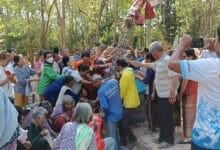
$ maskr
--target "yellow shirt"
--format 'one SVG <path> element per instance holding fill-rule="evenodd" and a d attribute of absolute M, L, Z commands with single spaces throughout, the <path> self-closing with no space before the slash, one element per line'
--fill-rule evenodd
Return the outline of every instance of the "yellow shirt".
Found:
<path fill-rule="evenodd" d="M 122 72 L 122 77 L 121 75 L 119 86 L 120 84 L 120 91 L 121 97 L 123 101 L 123 104 L 125 108 L 135 108 L 139 106 L 140 104 L 139 96 L 138 93 L 136 85 L 134 73 L 132 69 L 127 67 Z"/>

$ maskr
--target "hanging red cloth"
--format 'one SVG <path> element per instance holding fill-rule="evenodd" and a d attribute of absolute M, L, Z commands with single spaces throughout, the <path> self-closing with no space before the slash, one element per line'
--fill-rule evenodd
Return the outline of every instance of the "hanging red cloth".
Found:
<path fill-rule="evenodd" d="M 136 25 L 141 26 L 144 24 L 144 17 L 139 14 L 136 14 L 134 17 L 134 21 Z"/>
<path fill-rule="evenodd" d="M 149 2 L 147 1 L 146 0 L 145 11 L 145 19 L 152 19 L 156 17 L 154 16 L 156 16 L 153 8 Z"/>

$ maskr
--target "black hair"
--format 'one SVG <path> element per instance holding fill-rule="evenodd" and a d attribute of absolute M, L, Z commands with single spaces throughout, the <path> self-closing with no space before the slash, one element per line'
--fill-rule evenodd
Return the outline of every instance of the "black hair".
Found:
<path fill-rule="evenodd" d="M 17 51 L 13 48 L 8 48 L 7 51 L 8 53 L 12 53 L 14 50 L 14 52 Z"/>
<path fill-rule="evenodd" d="M 97 45 L 97 47 L 101 45 L 101 43 L 97 42 L 93 44 L 95 44 L 96 47 Z"/>
<path fill-rule="evenodd" d="M 103 60 L 98 60 L 94 62 L 96 63 L 94 64 L 101 65 L 105 64 Z"/>
<path fill-rule="evenodd" d="M 113 42 L 111 45 L 114 49 L 117 45 L 118 44 Z"/>
<path fill-rule="evenodd" d="M 57 47 L 56 46 L 53 50 L 53 53 L 58 54 L 59 54 L 60 49 Z"/>
<path fill-rule="evenodd" d="M 43 56 L 45 52 L 44 50 L 40 50 L 38 53 L 39 56 Z"/>
<path fill-rule="evenodd" d="M 121 58 L 116 61 L 117 65 L 122 67 L 123 68 L 128 66 L 128 63 L 125 59 Z"/>
<path fill-rule="evenodd" d="M 174 50 L 170 50 L 166 53 L 170 56 L 172 56 L 172 55 L 174 52 Z"/>
<path fill-rule="evenodd" d="M 190 50 L 186 50 L 185 53 L 187 57 L 193 57 L 193 61 L 195 59 L 197 59 L 197 57 L 195 53 L 195 50 L 193 49 L 188 49 Z"/>
<path fill-rule="evenodd" d="M 22 124 L 22 118 L 24 110 L 23 111 L 22 107 L 18 106 L 15 106 L 16 110 L 17 110 L 18 114 L 17 120 L 19 124 Z"/>
<path fill-rule="evenodd" d="M 81 56 L 81 58 L 86 57 L 90 57 L 90 52 L 88 51 L 84 52 L 83 52 Z"/>
<path fill-rule="evenodd" d="M 144 50 L 146 53 L 149 52 L 149 48 L 144 48 Z"/>
<path fill-rule="evenodd" d="M 43 101 L 39 103 L 39 107 L 43 107 L 44 108 L 49 112 L 50 107 L 52 106 L 50 102 L 48 101 Z"/>
<path fill-rule="evenodd" d="M 48 54 L 53 54 L 51 52 L 47 51 L 45 52 L 44 52 L 43 56 L 44 54 L 44 59 L 46 59 Z"/>
<path fill-rule="evenodd" d="M 62 60 L 64 67 L 68 66 L 67 63 L 69 62 L 70 58 L 68 56 L 64 56 Z"/>
<path fill-rule="evenodd" d="M 63 83 L 64 85 L 70 83 L 70 82 L 75 80 L 74 79 L 72 76 L 65 76 L 64 79 Z"/>
<path fill-rule="evenodd" d="M 153 62 L 155 61 L 155 59 L 151 53 L 149 52 L 147 52 L 145 56 L 145 59 L 150 59 L 152 63 Z"/>
<path fill-rule="evenodd" d="M 15 55 L 14 58 L 14 63 L 13 67 L 17 66 L 20 59 L 20 56 L 19 55 Z"/>
<path fill-rule="evenodd" d="M 89 66 L 87 65 L 83 65 L 83 64 L 79 66 L 78 69 L 79 72 L 84 72 L 89 70 Z"/>

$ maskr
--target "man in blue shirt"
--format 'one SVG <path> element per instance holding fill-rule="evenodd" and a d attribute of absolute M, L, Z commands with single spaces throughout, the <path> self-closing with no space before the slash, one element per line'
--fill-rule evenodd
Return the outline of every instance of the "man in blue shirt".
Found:
<path fill-rule="evenodd" d="M 60 91 L 63 85 L 69 86 L 71 88 L 73 83 L 70 83 L 74 81 L 74 78 L 71 76 L 64 76 L 66 77 L 61 77 L 61 78 L 56 80 L 49 85 L 47 87 L 44 92 L 44 96 L 45 100 L 49 101 L 52 105 L 54 107 L 58 98 L 59 94 Z M 71 96 L 72 96 L 74 100 L 76 100 L 77 103 L 80 99 L 81 98 L 72 91 L 68 90 L 64 93 Z"/>
<path fill-rule="evenodd" d="M 113 79 L 112 79 L 105 81 L 104 81 L 100 75 L 95 74 L 95 75 L 92 76 L 92 78 L 94 82 L 94 86 L 99 87 L 98 93 L 98 97 L 100 105 L 105 114 L 105 118 L 107 122 L 107 130 L 108 136 L 112 137 L 115 139 L 116 143 L 118 143 L 118 123 L 121 119 L 123 115 L 123 111 L 122 102 L 120 97 L 119 86 L 117 80 Z M 116 147 L 119 147 L 119 143 L 118 146 Z"/>

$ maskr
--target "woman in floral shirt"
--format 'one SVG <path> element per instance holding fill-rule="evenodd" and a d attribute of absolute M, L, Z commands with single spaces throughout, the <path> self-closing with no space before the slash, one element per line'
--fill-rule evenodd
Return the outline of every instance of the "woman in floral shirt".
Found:
<path fill-rule="evenodd" d="M 93 130 L 88 126 L 88 124 L 91 120 L 92 116 L 92 110 L 91 106 L 87 103 L 78 103 L 76 107 L 76 110 L 73 116 L 73 122 L 66 123 L 63 127 L 60 133 L 56 139 L 54 141 L 54 147 L 53 145 L 54 150 L 97 150 L 96 142 Z"/>

